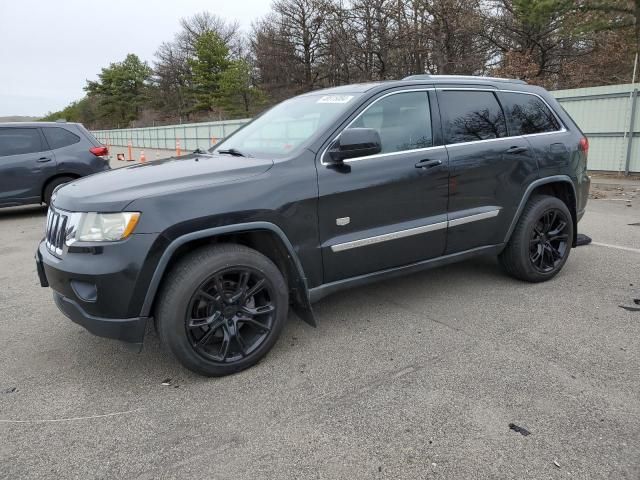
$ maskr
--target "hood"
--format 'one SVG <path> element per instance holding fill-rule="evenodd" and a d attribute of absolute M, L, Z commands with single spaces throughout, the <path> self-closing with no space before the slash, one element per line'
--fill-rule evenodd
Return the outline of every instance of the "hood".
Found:
<path fill-rule="evenodd" d="M 107 212 L 121 211 L 132 201 L 144 197 L 160 195 L 164 193 L 203 188 L 226 182 L 231 182 L 263 173 L 273 166 L 272 160 L 224 155 L 191 154 L 185 156 L 169 158 L 112 170 L 82 178 L 63 186 L 56 191 L 52 202 L 55 207 L 70 211 L 96 211 Z"/>

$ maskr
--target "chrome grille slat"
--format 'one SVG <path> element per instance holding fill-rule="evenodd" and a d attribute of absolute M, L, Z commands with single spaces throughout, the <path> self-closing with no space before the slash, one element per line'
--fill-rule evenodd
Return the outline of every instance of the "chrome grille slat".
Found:
<path fill-rule="evenodd" d="M 49 211 L 49 216 L 46 229 L 46 241 L 49 246 L 50 244 L 50 240 L 51 228 L 53 221 L 54 215 L 50 208 Z"/>
<path fill-rule="evenodd" d="M 66 237 L 66 233 L 69 217 L 68 215 L 50 208 L 48 212 L 45 236 L 45 244 L 48 250 L 53 253 L 59 255 L 63 254 Z"/>
<path fill-rule="evenodd" d="M 60 220 L 60 215 L 56 213 L 55 215 L 55 219 L 53 225 L 51 233 L 51 239 L 50 241 L 53 246 L 57 245 L 55 243 L 57 236 L 58 229 Z"/>
<path fill-rule="evenodd" d="M 48 247 L 49 245 L 49 233 L 52 220 L 52 213 L 51 209 L 49 209 L 47 215 L 47 217 L 45 229 L 45 242 Z"/>
<path fill-rule="evenodd" d="M 58 228 L 56 234 L 56 252 L 60 254 L 62 253 L 62 248 L 64 244 L 65 233 L 67 220 L 67 216 L 60 216 L 60 220 Z"/>
<path fill-rule="evenodd" d="M 54 223 L 55 219 L 55 215 L 52 211 L 50 223 L 47 230 L 46 236 L 48 245 L 51 246 L 51 236 Z"/>

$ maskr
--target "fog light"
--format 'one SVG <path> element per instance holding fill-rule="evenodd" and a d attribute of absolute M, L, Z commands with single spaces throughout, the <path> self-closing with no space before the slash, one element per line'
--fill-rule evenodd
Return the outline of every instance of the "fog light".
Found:
<path fill-rule="evenodd" d="M 71 286 L 73 290 L 77 297 L 86 302 L 96 302 L 97 298 L 97 289 L 96 285 L 86 282 L 75 280 L 71 280 Z"/>

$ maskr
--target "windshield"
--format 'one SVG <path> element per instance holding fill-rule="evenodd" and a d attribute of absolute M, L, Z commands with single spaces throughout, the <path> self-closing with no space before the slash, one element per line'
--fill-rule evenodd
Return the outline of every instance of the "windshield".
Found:
<path fill-rule="evenodd" d="M 286 156 L 316 133 L 329 125 L 343 112 L 353 104 L 355 100 L 361 94 L 318 94 L 296 97 L 283 102 L 272 108 L 256 119 L 210 150 L 215 153 L 251 156 L 268 156 L 274 158 L 280 158 Z"/>

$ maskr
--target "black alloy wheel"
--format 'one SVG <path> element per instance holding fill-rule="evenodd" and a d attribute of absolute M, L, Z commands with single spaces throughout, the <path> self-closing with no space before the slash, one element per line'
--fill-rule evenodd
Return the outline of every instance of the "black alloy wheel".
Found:
<path fill-rule="evenodd" d="M 155 311 L 156 327 L 162 341 L 185 367 L 199 374 L 209 376 L 222 376 L 236 373 L 258 363 L 274 346 L 287 320 L 289 305 L 288 285 L 282 273 L 271 260 L 259 252 L 243 245 L 229 243 L 203 247 L 189 253 L 179 260 L 166 275 Z"/>
<path fill-rule="evenodd" d="M 552 208 L 544 212 L 533 227 L 531 234 L 530 245 L 530 252 L 529 256 L 531 263 L 536 270 L 543 274 L 551 272 L 559 266 L 563 261 L 569 247 L 569 243 L 568 226 L 570 221 L 560 209 Z"/>
<path fill-rule="evenodd" d="M 222 363 L 232 363 L 246 357 L 256 350 L 266 339 L 273 326 L 276 308 L 272 300 L 274 296 L 269 282 L 260 272 L 248 267 L 231 267 L 215 273 L 205 280 L 193 295 L 188 307 L 185 325 L 190 343 L 196 352 L 211 361 Z"/>
<path fill-rule="evenodd" d="M 568 207 L 563 200 L 557 197 L 548 195 L 534 195 L 527 203 L 504 250 L 500 253 L 499 258 L 501 264 L 508 274 L 518 279 L 530 282 L 540 282 L 549 280 L 561 271 L 569 256 L 574 241 L 574 222 Z"/>

